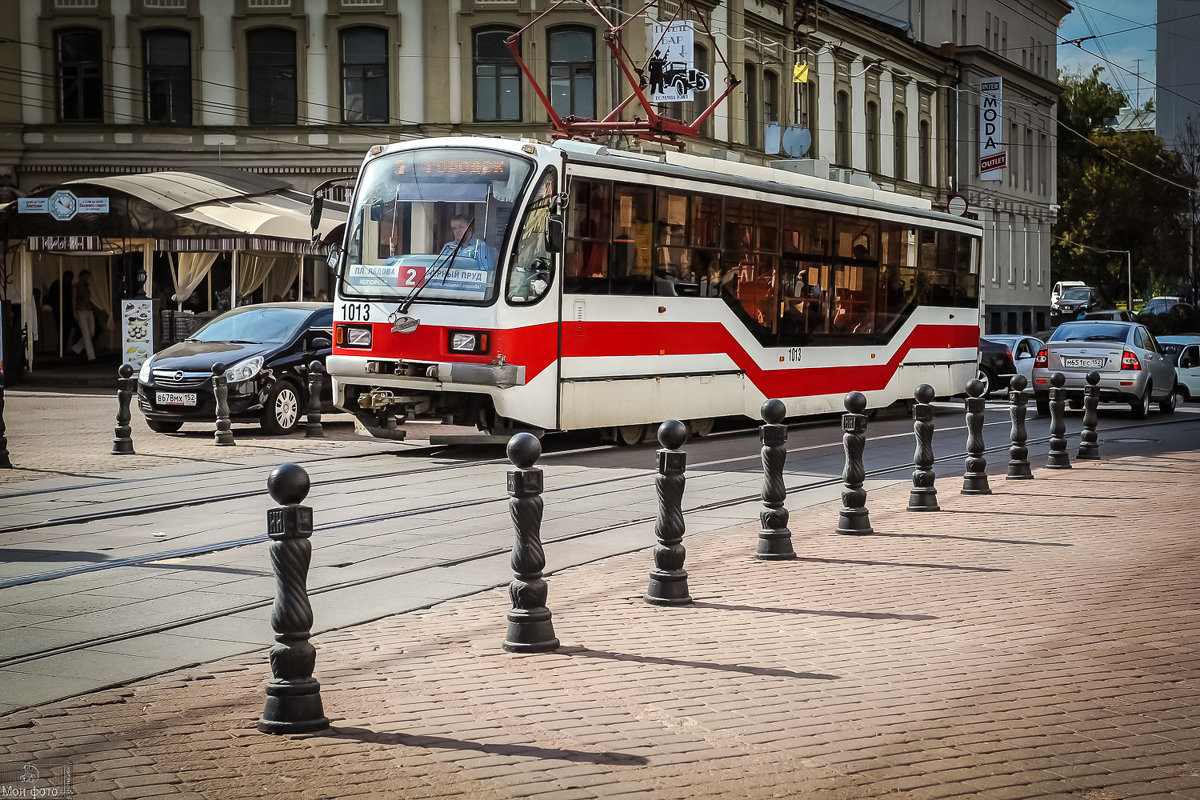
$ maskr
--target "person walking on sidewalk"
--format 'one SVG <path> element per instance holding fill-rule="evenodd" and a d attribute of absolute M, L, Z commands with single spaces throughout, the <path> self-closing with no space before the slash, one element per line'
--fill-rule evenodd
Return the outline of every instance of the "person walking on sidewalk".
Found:
<path fill-rule="evenodd" d="M 83 348 L 86 352 L 86 357 L 89 362 L 94 361 L 96 357 L 93 342 L 95 331 L 95 318 L 91 299 L 90 272 L 82 269 L 74 286 L 73 306 L 75 319 L 80 331 L 80 340 L 71 348 L 74 353 L 79 354 Z"/>

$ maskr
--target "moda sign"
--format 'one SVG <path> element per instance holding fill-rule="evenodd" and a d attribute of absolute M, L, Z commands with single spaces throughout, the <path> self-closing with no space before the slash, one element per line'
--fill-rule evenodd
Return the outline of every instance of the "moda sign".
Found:
<path fill-rule="evenodd" d="M 1007 153 L 1001 138 L 1002 108 L 1002 78 L 983 79 L 980 83 L 979 160 L 980 181 L 1003 181 L 1003 171 L 1006 166 Z"/>

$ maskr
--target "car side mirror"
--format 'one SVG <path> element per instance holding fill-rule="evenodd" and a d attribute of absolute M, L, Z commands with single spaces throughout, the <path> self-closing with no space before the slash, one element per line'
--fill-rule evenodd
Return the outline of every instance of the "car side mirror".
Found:
<path fill-rule="evenodd" d="M 311 349 L 319 351 L 320 350 L 331 349 L 332 343 L 330 339 L 322 336 L 323 337 L 316 337 L 311 340 Z"/>
<path fill-rule="evenodd" d="M 1020 353 L 1016 356 L 1018 360 L 1026 360 L 1034 356 L 1030 353 Z"/>

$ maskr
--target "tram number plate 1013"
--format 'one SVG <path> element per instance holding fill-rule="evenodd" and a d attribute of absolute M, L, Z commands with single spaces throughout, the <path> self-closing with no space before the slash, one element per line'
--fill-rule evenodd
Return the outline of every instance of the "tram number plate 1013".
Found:
<path fill-rule="evenodd" d="M 792 362 L 797 362 L 801 361 L 802 348 L 795 347 L 797 348 L 789 348 L 788 353 L 788 360 Z"/>
<path fill-rule="evenodd" d="M 340 321 L 355 322 L 363 322 L 370 321 L 370 313 L 371 307 L 370 303 L 342 303 Z"/>

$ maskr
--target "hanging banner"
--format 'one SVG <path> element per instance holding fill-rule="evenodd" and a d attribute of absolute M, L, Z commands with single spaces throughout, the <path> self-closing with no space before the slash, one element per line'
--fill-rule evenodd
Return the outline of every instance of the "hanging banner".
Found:
<path fill-rule="evenodd" d="M 982 79 L 980 83 L 979 154 L 980 181 L 1001 181 L 1006 164 L 1007 154 L 1001 135 L 1002 115 L 1002 78 Z"/>
<path fill-rule="evenodd" d="M 695 68 L 693 44 L 694 40 L 694 22 L 689 20 L 678 20 L 668 24 L 650 20 L 648 36 L 648 51 L 650 55 L 647 63 L 648 97 L 653 103 L 668 103 L 693 101 L 695 92 L 706 92 L 710 84 L 709 76 Z"/>

